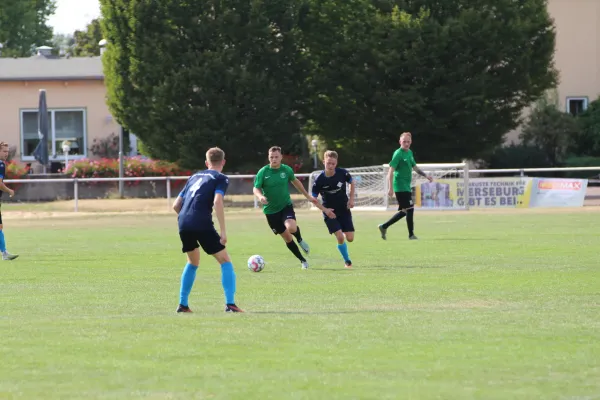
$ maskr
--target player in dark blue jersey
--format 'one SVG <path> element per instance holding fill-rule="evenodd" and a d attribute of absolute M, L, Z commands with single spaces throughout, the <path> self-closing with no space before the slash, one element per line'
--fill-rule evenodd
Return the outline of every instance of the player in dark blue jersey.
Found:
<path fill-rule="evenodd" d="M 324 160 L 325 170 L 315 179 L 312 189 L 312 196 L 317 198 L 320 194 L 325 208 L 333 209 L 336 218 L 330 218 L 324 215 L 324 221 L 328 228 L 330 234 L 335 234 L 338 244 L 338 248 L 344 260 L 346 268 L 351 268 L 352 264 L 349 255 L 346 240 L 351 243 L 354 239 L 354 229 L 351 210 L 354 206 L 355 187 L 351 176 L 349 172 L 342 168 L 337 168 L 338 158 L 337 152 L 333 151 L 326 151 L 324 155 Z M 347 196 L 346 186 L 349 185 L 351 195 Z"/>
<path fill-rule="evenodd" d="M 223 167 L 225 163 L 225 153 L 220 149 L 216 147 L 208 150 L 206 154 L 206 165 L 208 169 L 197 173 L 190 177 L 173 205 L 173 209 L 178 213 L 178 219 L 179 233 L 182 244 L 182 252 L 187 253 L 188 262 L 185 267 L 181 278 L 180 299 L 177 312 L 191 312 L 189 307 L 188 300 L 195 278 L 200 259 L 199 245 L 208 254 L 214 256 L 221 266 L 223 288 L 225 293 L 225 312 L 244 312 L 235 305 L 234 297 L 236 289 L 236 278 L 233 266 L 225 247 L 227 241 L 223 199 L 229 183 L 227 176 L 221 173 Z M 213 205 L 220 227 L 220 235 L 215 229 L 212 218 Z"/>
<path fill-rule="evenodd" d="M 1 210 L 1 199 L 3 192 L 8 193 L 10 197 L 14 196 L 14 191 L 6 186 L 3 181 L 6 175 L 6 165 L 5 163 L 8 158 L 9 154 L 9 145 L 5 142 L 0 142 L 0 251 L 2 254 L 2 260 L 12 260 L 16 259 L 19 255 L 14 255 L 9 253 L 6 248 L 6 244 L 3 229 Z"/>

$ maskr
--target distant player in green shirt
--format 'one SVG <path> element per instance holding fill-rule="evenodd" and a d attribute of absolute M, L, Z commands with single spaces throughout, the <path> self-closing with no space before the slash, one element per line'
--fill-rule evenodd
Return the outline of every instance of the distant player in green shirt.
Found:
<path fill-rule="evenodd" d="M 269 149 L 269 164 L 260 169 L 255 178 L 253 191 L 263 206 L 263 211 L 266 216 L 269 225 L 274 234 L 281 235 L 290 251 L 301 261 L 302 269 L 308 269 L 308 262 L 302 255 L 293 239 L 295 236 L 302 250 L 308 255 L 310 251 L 309 245 L 303 240 L 298 226 L 288 186 L 290 182 L 312 203 L 331 218 L 335 218 L 333 211 L 324 207 L 313 197 L 307 191 L 296 177 L 291 167 L 281 163 L 282 159 L 281 148 L 274 146 Z"/>
<path fill-rule="evenodd" d="M 411 183 L 413 170 L 420 175 L 427 178 L 430 182 L 433 180 L 431 176 L 427 176 L 422 170 L 418 168 L 412 152 L 410 148 L 412 141 L 412 136 L 410 132 L 404 132 L 400 137 L 400 148 L 395 151 L 389 164 L 388 181 L 389 190 L 388 194 L 391 198 L 395 194 L 398 204 L 398 211 L 390 220 L 379 226 L 382 239 L 386 240 L 386 233 L 388 228 L 406 216 L 408 231 L 410 240 L 416 240 L 417 238 L 414 234 L 414 223 L 413 219 L 414 213 L 414 203 L 412 197 Z"/>

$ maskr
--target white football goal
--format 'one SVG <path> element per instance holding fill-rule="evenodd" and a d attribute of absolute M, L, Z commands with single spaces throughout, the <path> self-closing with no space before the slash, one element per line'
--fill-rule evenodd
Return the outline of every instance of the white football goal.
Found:
<path fill-rule="evenodd" d="M 468 163 L 435 163 L 433 164 L 418 164 L 418 167 L 434 179 L 431 183 L 425 178 L 413 171 L 411 183 L 415 208 L 446 210 L 464 210 L 469 208 L 468 190 L 469 184 L 469 178 Z M 355 201 L 355 210 L 379 210 L 383 211 L 397 208 L 396 198 L 388 196 L 388 178 L 389 164 L 371 166 L 347 168 L 351 175 L 356 186 Z M 309 193 L 315 179 L 323 170 L 311 172 L 309 183 Z"/>

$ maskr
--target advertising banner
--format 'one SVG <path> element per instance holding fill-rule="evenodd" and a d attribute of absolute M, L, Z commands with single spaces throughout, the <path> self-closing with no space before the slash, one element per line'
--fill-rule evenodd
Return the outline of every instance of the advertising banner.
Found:
<path fill-rule="evenodd" d="M 583 179 L 564 179 L 542 178 L 534 178 L 533 187 L 531 192 L 530 207 L 581 207 L 584 203 L 587 186 L 587 180 Z"/>
<path fill-rule="evenodd" d="M 460 179 L 442 179 L 437 181 L 418 184 L 415 189 L 415 206 L 425 209 L 442 209 L 463 208 L 465 201 L 465 193 L 467 189 L 470 208 L 517 208 L 540 207 L 578 207 L 583 206 L 587 185 L 587 180 L 577 179 L 569 179 L 514 177 L 470 178 L 468 189 L 464 188 L 464 181 Z"/>
<path fill-rule="evenodd" d="M 475 208 L 502 208 L 529 207 L 529 202 L 533 178 L 473 178 L 469 180 L 469 189 L 465 188 L 464 181 L 459 179 L 445 179 L 438 181 L 422 183 L 416 187 L 415 200 L 415 205 L 425 209 L 448 208 L 463 208 L 465 203 L 465 190 L 468 190 L 469 206 Z"/>

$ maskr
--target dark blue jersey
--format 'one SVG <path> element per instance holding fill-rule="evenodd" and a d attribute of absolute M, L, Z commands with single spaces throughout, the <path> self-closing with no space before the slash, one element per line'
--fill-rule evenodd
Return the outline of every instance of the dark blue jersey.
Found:
<path fill-rule="evenodd" d="M 212 215 L 214 199 L 216 193 L 220 193 L 224 196 L 229 184 L 227 176 L 215 170 L 204 170 L 195 174 L 188 179 L 185 186 L 179 195 L 183 200 L 183 204 L 178 217 L 179 231 L 201 231 L 214 229 L 214 225 L 212 219 Z"/>
<path fill-rule="evenodd" d="M 4 180 L 6 176 L 6 165 L 4 161 L 0 161 L 0 179 Z M 3 193 L 1 190 L 0 193 L 0 197 L 1 199 Z"/>
<path fill-rule="evenodd" d="M 315 180 L 313 184 L 312 191 L 313 198 L 321 195 L 323 202 L 323 206 L 334 209 L 334 212 L 340 212 L 348 210 L 347 204 L 348 200 L 346 185 L 348 183 L 352 183 L 352 178 L 349 172 L 342 168 L 336 168 L 334 175 L 330 177 L 326 176 L 325 171 L 322 171 Z"/>

